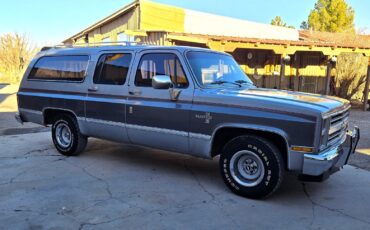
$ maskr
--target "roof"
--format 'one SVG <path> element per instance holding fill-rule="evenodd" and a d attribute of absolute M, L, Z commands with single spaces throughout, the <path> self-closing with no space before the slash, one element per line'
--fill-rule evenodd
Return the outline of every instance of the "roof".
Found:
<path fill-rule="evenodd" d="M 112 14 L 102 19 L 90 26 L 74 35 L 64 40 L 63 43 L 67 43 L 70 40 L 80 37 L 93 30 L 113 20 L 129 11 L 133 9 L 139 4 L 139 0 L 135 0 L 135 1 L 123 7 Z"/>
<path fill-rule="evenodd" d="M 269 39 L 247 38 L 243 38 L 232 36 L 219 36 L 199 34 L 179 33 L 170 33 L 169 38 L 175 40 L 182 40 L 187 38 L 191 38 L 195 39 L 201 43 L 206 43 L 210 40 L 225 41 L 237 42 L 256 43 L 262 44 L 283 45 L 310 46 L 336 47 L 353 48 L 370 48 L 370 36 L 368 35 L 343 34 L 339 33 L 317 32 L 304 31 L 300 31 L 300 40 L 296 41 L 289 40 Z"/>
<path fill-rule="evenodd" d="M 142 1 L 140 3 L 140 30 L 164 30 L 168 32 L 176 32 L 194 34 L 201 34 L 219 36 L 231 36 L 245 38 L 275 39 L 286 40 L 299 40 L 299 35 L 298 30 L 290 28 L 282 27 L 263 23 L 259 23 L 235 18 L 218 15 L 166 5 L 150 1 Z"/>
<path fill-rule="evenodd" d="M 300 40 L 296 41 L 290 40 L 268 39 L 248 38 L 243 38 L 231 36 L 221 36 L 207 35 L 199 34 L 179 33 L 170 33 L 169 39 L 170 38 L 176 40 L 177 36 L 181 41 L 181 37 L 190 37 L 198 39 L 204 43 L 205 43 L 209 40 L 226 41 L 238 42 L 257 43 L 263 44 L 284 45 L 298 45 L 305 46 L 316 45 L 335 46 L 337 45 L 333 42 L 326 41 L 304 40 Z"/>
<path fill-rule="evenodd" d="M 218 36 L 195 34 L 174 33 L 169 33 L 167 37 L 170 41 L 173 40 L 176 44 L 178 40 L 182 44 L 187 44 L 182 42 L 197 43 L 205 45 L 210 48 L 216 50 L 220 50 L 228 52 L 233 52 L 237 49 L 254 49 L 271 50 L 276 54 L 287 55 L 291 55 L 297 52 L 320 52 L 327 56 L 337 56 L 341 53 L 353 52 L 360 53 L 366 56 L 370 57 L 370 46 L 367 44 L 362 44 L 355 46 L 352 44 L 342 43 L 338 43 L 330 41 L 306 40 L 293 41 L 289 40 L 262 39 L 248 38 L 242 38 L 227 36 Z"/>
<path fill-rule="evenodd" d="M 65 43 L 72 39 L 78 38 L 97 28 L 110 22 L 139 6 L 140 6 L 140 18 L 139 29 L 142 33 L 158 31 L 169 33 L 168 38 L 175 40 L 177 39 L 184 41 L 198 39 L 201 43 L 206 44 L 208 40 L 214 40 L 253 43 L 258 43 L 274 45 L 285 45 L 306 46 L 329 47 L 336 48 L 336 47 L 370 49 L 370 35 L 359 35 L 348 33 L 336 33 L 322 32 L 303 30 L 298 30 L 258 23 L 217 15 L 205 13 L 157 3 L 145 0 L 136 0 L 121 9 L 92 25 L 64 41 Z"/>
<path fill-rule="evenodd" d="M 281 27 L 268 24 L 260 23 L 208 13 L 181 8 L 145 0 L 135 0 L 135 1 L 120 9 L 112 14 L 63 41 L 63 43 L 67 43 L 69 41 L 83 36 L 97 28 L 98 28 L 116 19 L 126 13 L 140 6 L 139 10 L 140 18 L 137 30 L 148 31 L 160 30 L 168 32 L 176 32 L 213 35 L 218 36 L 231 36 L 248 38 L 248 37 L 265 39 L 263 38 L 287 40 L 299 40 L 299 35 L 298 30 L 290 28 Z"/>
<path fill-rule="evenodd" d="M 370 35 L 363 35 L 351 33 L 341 33 L 321 32 L 317 31 L 301 30 L 300 32 L 299 30 L 300 39 L 303 41 L 320 43 L 335 44 L 335 46 L 353 47 L 364 48 L 370 48 Z"/>

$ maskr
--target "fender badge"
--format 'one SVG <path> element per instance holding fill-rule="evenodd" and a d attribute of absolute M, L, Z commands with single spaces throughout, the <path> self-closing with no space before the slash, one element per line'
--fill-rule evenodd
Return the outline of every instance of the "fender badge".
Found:
<path fill-rule="evenodd" d="M 200 119 L 204 119 L 204 123 L 207 124 L 209 124 L 211 122 L 212 118 L 211 113 L 207 112 L 204 114 L 195 114 L 195 118 Z"/>

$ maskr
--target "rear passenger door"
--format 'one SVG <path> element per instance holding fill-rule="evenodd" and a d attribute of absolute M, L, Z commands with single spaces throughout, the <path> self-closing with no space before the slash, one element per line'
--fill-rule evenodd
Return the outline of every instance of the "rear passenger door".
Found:
<path fill-rule="evenodd" d="M 125 128 L 125 114 L 128 91 L 127 90 L 127 81 L 130 68 L 130 64 L 133 57 L 133 52 L 123 51 L 121 52 L 115 52 L 103 53 L 98 57 L 95 70 L 89 84 L 86 102 L 86 120 L 88 128 L 88 135 L 115 141 L 128 142 L 127 132 Z"/>
<path fill-rule="evenodd" d="M 189 117 L 194 88 L 193 82 L 189 80 L 189 74 L 184 66 L 184 62 L 180 53 L 174 50 L 160 50 L 156 51 L 143 51 L 138 53 L 134 66 L 136 72 L 132 73 L 130 79 L 128 104 L 126 109 L 127 119 L 127 132 L 132 143 L 168 150 L 182 152 L 188 152 Z M 154 89 L 152 86 L 152 78 L 156 75 L 166 75 L 170 77 L 172 81 L 174 89 L 180 91 L 179 97 L 176 101 L 171 100 L 169 89 Z"/>

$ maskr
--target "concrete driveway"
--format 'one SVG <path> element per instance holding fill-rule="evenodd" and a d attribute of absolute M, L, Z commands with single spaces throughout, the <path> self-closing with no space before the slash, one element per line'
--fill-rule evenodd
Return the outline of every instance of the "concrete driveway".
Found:
<path fill-rule="evenodd" d="M 15 113 L 18 111 L 16 92 L 18 91 L 19 85 L 6 85 L 0 84 L 0 136 L 5 135 L 17 134 L 26 133 L 32 133 L 44 131 L 47 131 L 48 129 L 39 125 L 34 124 L 30 123 L 25 123 L 22 125 L 17 122 L 14 118 Z"/>
<path fill-rule="evenodd" d="M 217 158 L 212 161 L 199 159 L 173 153 L 126 145 L 122 145 L 90 138 L 87 151 L 79 157 L 63 157 L 54 150 L 49 132 L 31 134 L 0 136 L 0 228 L 5 229 L 189 229 L 364 229 L 370 229 L 370 172 L 348 166 L 324 183 L 301 183 L 292 175 L 287 175 L 281 189 L 267 200 L 249 200 L 232 194 L 224 185 L 219 174 Z"/>

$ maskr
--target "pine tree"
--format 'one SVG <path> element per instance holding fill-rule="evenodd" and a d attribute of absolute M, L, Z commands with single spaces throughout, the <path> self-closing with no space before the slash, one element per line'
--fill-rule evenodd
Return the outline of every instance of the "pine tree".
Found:
<path fill-rule="evenodd" d="M 310 13 L 308 20 L 308 28 L 318 31 L 335 32 L 346 32 L 350 31 L 353 32 L 355 31 L 354 27 L 354 23 L 355 13 L 352 7 L 347 4 L 345 0 L 318 0 L 315 5 L 314 9 Z"/>
<path fill-rule="evenodd" d="M 304 30 L 308 30 L 309 28 L 307 21 L 302 21 L 301 26 L 300 24 L 300 29 Z"/>
<path fill-rule="evenodd" d="M 294 28 L 293 26 L 289 26 L 284 22 L 280 16 L 276 16 L 275 18 L 271 20 L 271 25 L 279 26 L 283 27 Z"/>

